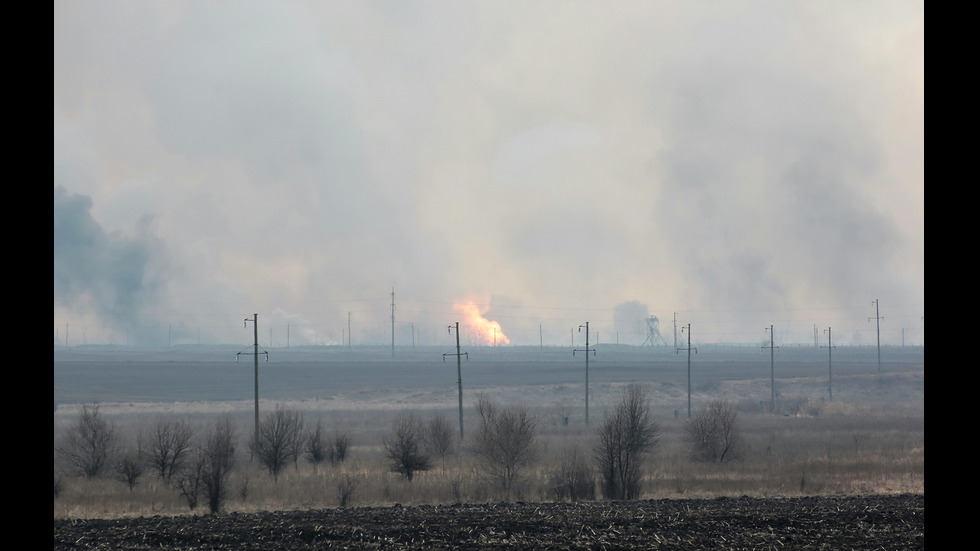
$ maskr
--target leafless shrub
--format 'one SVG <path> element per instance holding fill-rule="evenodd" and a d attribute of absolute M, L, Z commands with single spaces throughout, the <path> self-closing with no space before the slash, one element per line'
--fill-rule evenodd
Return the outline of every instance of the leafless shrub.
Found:
<path fill-rule="evenodd" d="M 451 424 L 445 415 L 436 415 L 429 419 L 427 427 L 426 438 L 426 447 L 431 455 L 439 458 L 444 461 L 447 457 L 453 453 L 455 442 L 455 433 Z"/>
<path fill-rule="evenodd" d="M 352 436 L 347 432 L 342 431 L 335 433 L 329 456 L 331 464 L 335 465 L 339 463 L 343 463 L 347 457 L 348 451 L 353 441 Z"/>
<path fill-rule="evenodd" d="M 397 418 L 391 431 L 384 437 L 382 442 L 391 472 L 399 473 L 411 481 L 417 472 L 430 470 L 432 465 L 430 457 L 425 451 L 424 443 L 425 435 L 425 427 L 421 421 L 412 415 L 404 415 Z"/>
<path fill-rule="evenodd" d="M 452 476 L 450 482 L 452 495 L 455 502 L 458 503 L 462 503 L 463 499 L 462 480 L 461 474 L 457 473 Z"/>
<path fill-rule="evenodd" d="M 280 473 L 290 460 L 297 461 L 303 449 L 304 439 L 304 426 L 302 414 L 287 410 L 278 404 L 273 412 L 267 414 L 259 425 L 256 436 L 251 443 L 252 452 L 261 464 L 265 466 L 277 481 Z"/>
<path fill-rule="evenodd" d="M 636 499 L 641 491 L 642 468 L 645 456 L 656 448 L 659 443 L 660 435 L 660 426 L 653 418 L 642 386 L 633 382 L 625 388 L 620 402 L 610 416 L 598 427 L 594 452 L 599 471 L 603 496 L 609 499 Z"/>
<path fill-rule="evenodd" d="M 198 505 L 201 489 L 205 459 L 203 454 L 199 451 L 191 461 L 182 465 L 178 470 L 174 472 L 171 480 L 179 495 L 185 499 L 190 511 L 194 511 Z"/>
<path fill-rule="evenodd" d="M 90 478 L 94 478 L 104 472 L 117 450 L 118 437 L 115 425 L 103 417 L 100 413 L 98 405 L 90 406 L 84 405 L 76 422 L 66 433 L 61 444 L 56 450 L 61 458 L 67 463 L 69 471 L 73 474 Z"/>
<path fill-rule="evenodd" d="M 236 433 L 234 425 L 230 418 L 223 418 L 217 422 L 205 441 L 204 447 L 200 450 L 201 476 L 201 488 L 207 499 L 210 512 L 214 514 L 218 512 L 226 496 L 228 478 L 235 464 L 235 447 Z"/>
<path fill-rule="evenodd" d="M 535 440 L 537 419 L 530 414 L 526 406 L 501 408 L 481 394 L 478 399 L 477 410 L 480 417 L 480 423 L 471 449 L 481 461 L 486 473 L 499 482 L 507 500 L 509 500 L 514 483 L 522 470 L 536 458 Z"/>
<path fill-rule="evenodd" d="M 305 443 L 305 456 L 308 461 L 313 464 L 315 473 L 319 464 L 327 460 L 328 452 L 323 433 L 322 423 L 319 419 L 315 426 L 307 436 Z"/>
<path fill-rule="evenodd" d="M 139 443 L 135 449 L 129 448 L 121 453 L 113 466 L 113 470 L 118 480 L 126 484 L 131 493 L 139 480 L 146 471 L 146 457 Z"/>
<path fill-rule="evenodd" d="M 821 400 L 808 399 L 797 406 L 796 415 L 802 417 L 817 417 L 822 413 L 825 405 Z"/>
<path fill-rule="evenodd" d="M 594 473 L 587 459 L 579 452 L 578 448 L 572 448 L 563 452 L 558 470 L 551 475 L 549 488 L 554 501 L 563 501 L 594 500 L 596 495 Z"/>
<path fill-rule="evenodd" d="M 250 480 L 249 476 L 246 474 L 241 477 L 239 488 L 239 497 L 243 502 L 246 501 L 249 494 L 249 486 Z"/>
<path fill-rule="evenodd" d="M 172 418 L 160 418 L 145 434 L 144 439 L 150 468 L 157 473 L 162 480 L 170 482 L 175 472 L 180 470 L 189 453 L 191 442 L 194 435 L 194 430 L 186 421 Z"/>
<path fill-rule="evenodd" d="M 352 502 L 354 494 L 358 486 L 359 480 L 349 473 L 345 473 L 337 482 L 336 486 L 338 498 L 338 503 L 340 508 L 345 508 Z"/>
<path fill-rule="evenodd" d="M 738 417 L 739 411 L 737 407 L 732 404 L 722 400 L 716 400 L 711 402 L 688 420 L 685 426 L 685 430 L 691 449 L 692 458 L 697 461 L 724 463 L 736 459 L 740 453 L 742 445 L 742 437 Z"/>

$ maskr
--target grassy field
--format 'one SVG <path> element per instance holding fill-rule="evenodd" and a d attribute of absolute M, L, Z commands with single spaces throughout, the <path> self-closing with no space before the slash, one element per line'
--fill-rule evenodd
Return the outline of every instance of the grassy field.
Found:
<path fill-rule="evenodd" d="M 463 362 L 464 411 L 468 437 L 476 423 L 475 400 L 480 392 L 501 404 L 524 404 L 538 417 L 537 460 L 524 472 L 512 498 L 516 501 L 554 501 L 555 493 L 551 481 L 567 451 L 591 454 L 595 428 L 614 405 L 627 382 L 642 383 L 662 432 L 661 444 L 646 462 L 642 498 L 924 493 L 924 365 L 922 348 L 883 349 L 880 373 L 875 348 L 836 349 L 829 360 L 827 350 L 780 348 L 771 365 L 769 352 L 757 347 L 701 347 L 691 360 L 691 405 L 695 411 L 711 400 L 724 399 L 739 406 L 745 449 L 739 460 L 721 465 L 692 462 L 683 436 L 688 404 L 687 355 L 662 350 L 607 346 L 590 359 L 589 387 L 590 425 L 584 425 L 585 359 L 567 349 L 482 349 Z M 82 405 L 98 403 L 102 413 L 115 424 L 124 441 L 135 441 L 136 431 L 162 417 L 180 417 L 203 431 L 220 416 L 232 417 L 241 440 L 225 510 L 238 512 L 338 507 L 342 489 L 349 490 L 352 505 L 437 504 L 499 501 L 503 497 L 483 475 L 464 441 L 454 455 L 409 482 L 386 469 L 380 441 L 397 415 L 409 411 L 423 418 L 444 414 L 456 427 L 458 413 L 455 358 L 443 364 L 440 349 L 405 350 L 390 358 L 390 349 L 283 350 L 260 362 L 260 409 L 264 414 L 279 405 L 301 413 L 308 424 L 320 420 L 329 433 L 342 430 L 354 438 L 347 460 L 337 465 L 322 464 L 316 469 L 302 459 L 281 473 L 278 482 L 248 457 L 244 440 L 254 428 L 253 359 L 235 364 L 230 350 L 127 351 L 81 350 L 55 352 L 55 445 Z M 89 480 L 61 474 L 55 457 L 55 479 L 61 486 L 54 503 L 55 519 L 187 514 L 188 506 L 175 490 L 147 473 L 133 490 L 109 476 Z M 771 376 L 776 382 L 775 410 L 770 412 Z"/>

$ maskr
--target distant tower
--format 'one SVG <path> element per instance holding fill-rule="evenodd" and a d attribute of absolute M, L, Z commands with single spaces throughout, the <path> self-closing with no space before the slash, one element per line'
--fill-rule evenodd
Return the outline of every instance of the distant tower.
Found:
<path fill-rule="evenodd" d="M 653 346 L 666 345 L 667 343 L 659 329 L 659 319 L 655 316 L 649 316 L 646 320 L 648 330 L 646 339 L 642 345 Z"/>

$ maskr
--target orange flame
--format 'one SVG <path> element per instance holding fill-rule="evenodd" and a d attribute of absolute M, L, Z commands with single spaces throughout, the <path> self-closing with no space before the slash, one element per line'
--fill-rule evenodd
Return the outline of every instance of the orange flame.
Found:
<path fill-rule="evenodd" d="M 454 310 L 459 311 L 463 314 L 464 318 L 461 323 L 465 328 L 469 336 L 478 342 L 489 345 L 509 345 L 511 340 L 504 334 L 499 323 L 495 321 L 488 320 L 482 315 L 486 308 L 480 308 L 477 304 L 472 301 L 460 302 L 456 301 L 453 306 Z"/>

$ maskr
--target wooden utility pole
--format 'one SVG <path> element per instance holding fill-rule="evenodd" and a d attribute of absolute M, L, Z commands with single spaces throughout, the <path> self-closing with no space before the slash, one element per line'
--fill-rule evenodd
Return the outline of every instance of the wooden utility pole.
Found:
<path fill-rule="evenodd" d="M 586 341 L 584 350 L 578 349 L 573 349 L 573 357 L 576 351 L 585 351 L 585 424 L 589 425 L 589 354 L 590 350 L 595 356 L 596 352 L 596 348 L 589 346 L 589 322 L 585 322 L 584 326 L 586 330 Z M 579 325 L 579 332 L 581 332 L 583 325 Z"/>

